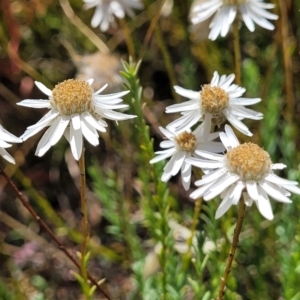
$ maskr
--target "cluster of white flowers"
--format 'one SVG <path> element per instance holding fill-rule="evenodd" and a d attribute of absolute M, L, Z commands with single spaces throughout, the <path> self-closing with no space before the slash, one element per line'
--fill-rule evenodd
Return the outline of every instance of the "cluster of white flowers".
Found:
<path fill-rule="evenodd" d="M 254 201 L 263 216 L 269 220 L 273 219 L 273 214 L 269 199 L 269 196 L 280 202 L 289 203 L 290 192 L 300 194 L 300 190 L 297 186 L 297 182 L 287 180 L 274 175 L 273 170 L 282 169 L 287 166 L 283 164 L 273 164 L 267 152 L 255 144 L 251 143 L 240 144 L 230 126 L 225 125 L 225 132 L 210 133 L 212 123 L 219 126 L 227 120 L 238 130 L 248 136 L 253 135 L 241 120 L 245 118 L 259 120 L 263 118 L 262 114 L 244 107 L 260 102 L 261 98 L 240 98 L 246 90 L 232 83 L 235 76 L 232 74 L 228 76 L 220 76 L 215 72 L 211 83 L 202 87 L 201 91 L 191 91 L 175 85 L 175 91 L 180 95 L 191 99 L 183 103 L 172 105 L 166 108 L 166 113 L 176 113 L 180 112 L 182 116 L 169 124 L 166 128 L 159 128 L 168 140 L 161 142 L 160 147 L 168 149 L 156 152 L 157 156 L 149 162 L 155 163 L 166 158 L 172 157 L 165 166 L 161 181 L 167 181 L 181 170 L 181 174 L 183 186 L 187 191 L 190 187 L 191 179 L 191 165 L 201 168 L 205 175 L 194 184 L 200 187 L 189 196 L 194 199 L 201 197 L 207 201 L 219 195 L 223 200 L 216 213 L 216 218 L 221 217 L 232 205 L 236 205 L 243 194 L 246 205 L 251 206 Z M 192 132 L 190 128 L 199 122 L 203 122 Z M 214 141 L 219 136 L 222 143 Z M 227 154 L 218 154 L 227 149 Z"/>
<path fill-rule="evenodd" d="M 190 100 L 166 107 L 166 113 L 181 113 L 180 117 L 169 124 L 165 128 L 159 128 L 168 140 L 161 142 L 160 147 L 168 149 L 156 152 L 157 156 L 149 162 L 153 163 L 171 157 L 164 169 L 161 180 L 167 181 L 181 170 L 183 187 L 188 190 L 190 186 L 192 165 L 202 169 L 204 176 L 194 184 L 199 187 L 189 196 L 194 199 L 201 197 L 207 201 L 220 195 L 222 201 L 216 213 L 216 218 L 220 217 L 233 205 L 237 205 L 242 195 L 246 205 L 250 207 L 254 201 L 263 216 L 270 220 L 274 217 L 269 198 L 270 197 L 280 202 L 289 203 L 291 192 L 300 194 L 300 190 L 297 186 L 298 183 L 281 178 L 274 174 L 274 170 L 286 168 L 285 164 L 273 164 L 268 153 L 257 145 L 252 143 L 240 144 L 231 127 L 225 124 L 225 132 L 215 133 L 210 133 L 212 125 L 219 126 L 227 121 L 240 132 L 248 136 L 253 136 L 242 120 L 246 118 L 259 121 L 263 118 L 263 114 L 245 107 L 260 102 L 261 98 L 241 98 L 246 89 L 233 83 L 235 74 L 221 76 L 215 71 L 211 82 L 202 86 L 201 91 L 194 91 L 175 86 L 176 93 Z M 192 6 L 191 13 L 191 20 L 194 25 L 208 19 L 213 16 L 210 26 L 209 38 L 214 40 L 220 35 L 224 37 L 228 32 L 231 25 L 239 12 L 249 31 L 254 31 L 254 22 L 270 31 L 275 27 L 266 19 L 275 20 L 279 17 L 265 10 L 275 7 L 273 4 L 267 4 L 260 0 L 208 0 L 199 2 Z M 192 132 L 192 127 L 197 124 L 198 127 Z M 213 140 L 219 137 L 222 143 Z M 222 153 L 226 149 L 226 154 Z"/>
<path fill-rule="evenodd" d="M 260 98 L 243 98 L 246 89 L 233 83 L 235 74 L 221 76 L 215 71 L 211 83 L 203 85 L 199 91 L 188 90 L 178 86 L 174 87 L 177 94 L 189 99 L 185 102 L 168 106 L 165 113 L 181 113 L 180 117 L 169 124 L 165 128 L 159 127 L 167 140 L 162 141 L 160 145 L 163 150 L 155 152 L 156 156 L 149 162 L 153 164 L 167 158 L 171 158 L 164 168 L 161 180 L 166 182 L 180 171 L 184 189 L 189 190 L 192 176 L 192 166 L 200 167 L 205 175 L 194 184 L 200 187 L 191 194 L 191 198 L 203 197 L 206 201 L 220 195 L 222 200 L 215 217 L 221 217 L 232 205 L 236 205 L 243 194 L 245 203 L 250 206 L 254 201 L 262 215 L 268 219 L 273 219 L 273 214 L 269 199 L 269 196 L 280 202 L 290 202 L 290 192 L 300 194 L 297 182 L 286 180 L 275 175 L 273 170 L 285 168 L 284 164 L 273 164 L 268 154 L 260 147 L 251 143 L 240 144 L 230 126 L 225 125 L 225 132 L 210 132 L 215 126 L 219 127 L 227 121 L 240 132 L 248 136 L 253 136 L 247 126 L 243 123 L 243 119 L 262 120 L 263 114 L 245 107 L 260 102 Z M 107 125 L 104 119 L 119 121 L 136 117 L 113 110 L 126 108 L 121 99 L 128 91 L 105 95 L 100 95 L 106 86 L 95 92 L 92 87 L 93 79 L 85 81 L 70 79 L 56 85 L 52 92 L 40 82 L 36 82 L 37 87 L 50 98 L 43 100 L 25 99 L 18 105 L 36 108 L 46 108 L 50 111 L 35 124 L 29 127 L 19 139 L 7 131 L 0 124 L 0 155 L 13 164 L 14 160 L 5 149 L 11 146 L 8 142 L 22 142 L 48 126 L 37 147 L 36 156 L 42 156 L 64 135 L 70 144 L 72 153 L 77 161 L 82 155 L 83 136 L 94 146 L 99 144 L 98 131 L 105 132 Z M 275 20 L 279 17 L 266 10 L 273 8 L 274 4 L 268 4 L 261 0 L 207 0 L 196 2 L 191 9 L 191 23 L 196 24 L 211 18 L 209 38 L 215 40 L 219 35 L 226 36 L 233 21 L 238 17 L 242 19 L 250 31 L 254 31 L 254 23 L 270 30 L 275 28 L 268 20 Z M 126 14 L 133 17 L 133 9 L 140 9 L 144 6 L 140 0 L 84 0 L 86 8 L 97 7 L 92 22 L 93 28 L 100 25 L 101 31 L 106 31 L 116 18 L 124 18 Z M 219 137 L 221 141 L 215 141 Z"/>
<path fill-rule="evenodd" d="M 268 11 L 268 9 L 272 9 L 275 5 L 270 3 L 266 3 L 262 0 L 195 0 L 191 7 L 190 16 L 191 23 L 195 25 L 207 20 L 212 19 L 209 25 L 210 31 L 208 38 L 215 41 L 220 34 L 224 38 L 229 31 L 231 25 L 236 18 L 241 18 L 252 33 L 255 29 L 255 23 L 264 28 L 270 30 L 274 30 L 274 25 L 267 20 L 277 20 L 278 16 Z M 133 9 L 143 9 L 143 4 L 141 0 L 83 0 L 84 4 L 84 9 L 89 9 L 95 7 L 95 12 L 90 23 L 92 27 L 100 27 L 101 31 L 107 31 L 110 26 L 115 26 L 115 18 L 122 19 L 127 15 L 133 18 L 134 14 Z"/>

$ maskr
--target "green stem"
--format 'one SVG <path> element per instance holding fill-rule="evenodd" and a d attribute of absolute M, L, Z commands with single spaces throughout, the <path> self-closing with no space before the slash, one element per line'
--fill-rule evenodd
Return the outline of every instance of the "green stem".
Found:
<path fill-rule="evenodd" d="M 240 199 L 239 203 L 238 218 L 237 224 L 234 233 L 233 241 L 231 247 L 227 261 L 226 266 L 224 273 L 224 275 L 221 279 L 217 300 L 222 300 L 225 292 L 226 285 L 230 271 L 231 271 L 231 267 L 235 254 L 239 240 L 239 236 L 241 231 L 244 218 L 246 205 L 245 204 L 244 199 Z"/>
<path fill-rule="evenodd" d="M 120 23 L 122 27 L 124 34 L 125 40 L 127 47 L 128 52 L 130 56 L 131 56 L 134 61 L 135 59 L 135 49 L 134 44 L 130 30 L 125 20 L 124 19 L 120 19 Z"/>
<path fill-rule="evenodd" d="M 192 253 L 191 248 L 192 250 L 192 243 L 196 230 L 199 221 L 199 217 L 201 210 L 203 198 L 200 198 L 196 200 L 195 205 L 193 219 L 191 227 L 191 235 L 188 239 L 187 242 L 188 250 L 183 258 L 182 268 L 182 272 L 185 273 L 187 271 Z"/>
<path fill-rule="evenodd" d="M 241 85 L 241 52 L 240 45 L 239 30 L 238 25 L 239 27 L 238 20 L 236 20 L 233 24 L 233 31 L 234 39 L 233 37 L 234 43 L 234 47 L 235 63 L 235 67 L 236 83 L 239 85 Z"/>
<path fill-rule="evenodd" d="M 81 275 L 84 281 L 84 284 L 86 288 L 84 290 L 86 298 L 86 300 L 90 299 L 88 286 L 89 286 L 87 274 L 85 258 L 87 253 L 87 247 L 89 236 L 88 222 L 87 213 L 86 189 L 85 163 L 84 154 L 85 149 L 83 145 L 81 156 L 79 160 L 80 176 L 80 187 L 81 209 L 81 218 L 82 216 L 81 225 L 82 235 L 83 237 L 81 247 L 81 256 L 80 254 L 81 262 Z"/>
<path fill-rule="evenodd" d="M 168 50 L 165 42 L 163 36 L 160 26 L 155 26 L 154 29 L 155 38 L 159 48 L 163 57 L 163 59 L 169 79 L 172 87 L 171 90 L 172 95 L 175 101 L 176 102 L 180 102 L 180 99 L 178 95 L 173 88 L 174 85 L 176 85 L 176 78 L 174 70 L 174 65 L 172 62 L 170 54 Z M 148 19 L 151 21 L 152 17 L 149 12 L 148 15 Z M 146 1 L 147 7 L 151 6 L 149 4 L 149 0 Z M 157 14 L 161 14 L 161 9 L 157 12 Z M 162 3 L 161 8 L 162 6 L 164 2 L 164 1 L 162 1 Z M 147 10 L 148 12 L 150 10 L 148 8 Z"/>

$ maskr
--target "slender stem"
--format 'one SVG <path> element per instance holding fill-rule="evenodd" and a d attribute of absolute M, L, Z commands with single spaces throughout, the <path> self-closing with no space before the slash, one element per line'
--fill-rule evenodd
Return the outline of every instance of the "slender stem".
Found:
<path fill-rule="evenodd" d="M 292 62 L 291 48 L 289 33 L 289 27 L 287 7 L 287 3 L 283 0 L 279 0 L 279 5 L 281 13 L 280 18 L 280 23 L 281 37 L 280 42 L 282 46 L 283 59 L 285 72 L 284 74 L 285 82 L 286 102 L 287 104 L 285 112 L 285 117 L 288 122 L 292 122 L 294 109 L 295 101 L 293 94 Z"/>
<path fill-rule="evenodd" d="M 234 231 L 234 235 L 231 247 L 227 261 L 226 266 L 224 273 L 224 275 L 221 279 L 217 300 L 222 300 L 225 292 L 226 285 L 230 271 L 231 271 L 231 267 L 235 254 L 239 240 L 239 237 L 241 230 L 245 214 L 245 210 L 246 206 L 244 200 L 242 199 L 241 198 L 239 202 L 238 219 L 236 227 Z"/>
<path fill-rule="evenodd" d="M 75 13 L 72 8 L 68 0 L 60 0 L 60 4 L 65 14 L 69 20 L 75 27 L 77 29 L 82 33 L 98 48 L 100 52 L 105 54 L 110 53 L 110 49 L 107 46 L 90 28 L 83 22 L 81 20 Z"/>
<path fill-rule="evenodd" d="M 89 231 L 88 224 L 87 211 L 86 190 L 85 164 L 84 153 L 85 150 L 83 145 L 81 156 L 79 160 L 80 178 L 80 187 L 81 209 L 81 226 L 82 234 L 83 238 L 81 246 L 81 275 L 84 280 L 85 284 L 88 285 L 87 278 L 88 280 L 87 273 L 85 262 L 85 258 L 87 251 L 87 246 L 89 238 Z"/>
<path fill-rule="evenodd" d="M 56 244 L 59 250 L 60 250 L 65 253 L 67 257 L 71 260 L 78 269 L 82 268 L 81 267 L 80 265 L 73 255 L 66 249 L 64 245 L 62 245 L 53 232 L 43 220 L 38 215 L 32 207 L 24 196 L 18 189 L 14 183 L 1 167 L 0 168 L 0 174 L 2 174 L 8 183 L 14 191 L 19 199 L 22 203 L 23 205 L 44 230 L 49 234 L 51 238 Z M 97 286 L 104 296 L 109 300 L 111 299 L 98 283 L 87 271 L 87 276 L 90 281 Z"/>
<path fill-rule="evenodd" d="M 169 52 L 162 33 L 160 26 L 154 26 L 154 31 L 155 39 L 161 52 L 166 69 L 170 82 L 171 86 L 172 84 L 171 92 L 175 102 L 180 102 L 180 100 L 179 96 L 172 87 L 176 85 L 176 76 L 174 70 L 174 65 L 172 61 L 171 56 Z M 153 18 L 149 12 L 148 15 L 148 19 L 150 20 Z M 148 1 L 145 1 L 148 8 L 150 5 L 149 0 L 146 0 Z M 161 15 L 161 8 L 157 13 L 157 14 Z M 162 5 L 164 2 L 164 0 L 162 0 Z"/>
<path fill-rule="evenodd" d="M 239 30 L 238 25 L 239 27 L 238 18 L 233 24 L 234 45 L 235 64 L 235 68 L 236 82 L 238 85 L 241 85 L 241 52 L 240 45 Z"/>
<path fill-rule="evenodd" d="M 134 44 L 130 30 L 127 23 L 126 23 L 125 19 L 121 18 L 122 19 L 119 19 L 123 30 L 126 43 L 129 54 L 132 58 L 134 61 L 135 59 L 135 49 Z"/>
<path fill-rule="evenodd" d="M 199 217 L 201 210 L 203 198 L 198 198 L 195 203 L 193 219 L 191 227 L 191 234 L 188 240 L 187 241 L 188 250 L 184 257 L 183 256 L 182 271 L 184 272 L 186 271 L 189 265 L 190 260 L 191 256 L 191 251 L 193 239 L 196 231 L 197 226 L 199 221 Z"/>
<path fill-rule="evenodd" d="M 147 31 L 144 39 L 143 44 L 140 51 L 139 52 L 139 57 L 138 61 L 143 59 L 143 57 L 147 48 L 149 42 L 154 30 L 157 25 L 157 21 L 158 22 L 161 15 L 160 13 L 156 13 L 152 18 L 150 25 Z M 161 9 L 163 5 L 164 2 L 159 2 L 159 6 L 158 11 L 161 11 Z"/>

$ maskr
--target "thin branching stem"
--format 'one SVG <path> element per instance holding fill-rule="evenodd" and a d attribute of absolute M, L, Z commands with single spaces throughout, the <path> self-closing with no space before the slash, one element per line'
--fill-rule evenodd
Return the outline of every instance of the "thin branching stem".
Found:
<path fill-rule="evenodd" d="M 120 21 L 121 26 L 123 30 L 125 40 L 127 47 L 128 52 L 130 56 L 131 56 L 134 61 L 135 59 L 135 49 L 133 40 L 130 29 L 128 25 L 125 20 L 126 19 L 121 18 Z"/>
<path fill-rule="evenodd" d="M 238 218 L 237 224 L 235 229 L 232 243 L 227 261 L 225 270 L 224 275 L 221 279 L 217 300 L 222 300 L 224 295 L 229 274 L 230 273 L 232 264 L 235 254 L 239 240 L 239 236 L 241 231 L 244 218 L 245 214 L 245 210 L 246 206 L 244 200 L 240 199 L 239 203 Z"/>
<path fill-rule="evenodd" d="M 54 233 L 48 226 L 35 211 L 33 208 L 24 196 L 18 189 L 17 187 L 11 179 L 1 167 L 0 168 L 0 174 L 5 178 L 7 182 L 11 187 L 12 188 L 23 205 L 29 212 L 42 228 L 48 233 L 51 238 L 56 244 L 59 250 L 60 250 L 65 253 L 67 257 L 71 260 L 78 269 L 82 268 L 76 259 L 66 248 L 58 239 Z M 108 300 L 112 299 L 109 296 L 92 276 L 87 271 L 87 277 L 93 284 L 97 286 L 97 287 Z"/>

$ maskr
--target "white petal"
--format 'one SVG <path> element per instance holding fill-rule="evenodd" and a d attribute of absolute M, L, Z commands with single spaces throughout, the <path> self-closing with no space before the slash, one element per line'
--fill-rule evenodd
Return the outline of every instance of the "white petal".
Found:
<path fill-rule="evenodd" d="M 198 91 L 196 91 L 185 89 L 179 86 L 174 86 L 175 92 L 180 95 L 189 99 L 199 100 L 200 98 L 200 92 Z"/>
<path fill-rule="evenodd" d="M 184 188 L 186 191 L 189 190 L 191 181 L 191 169 L 192 171 L 191 165 L 185 162 L 184 161 L 181 170 L 182 184 Z"/>
<path fill-rule="evenodd" d="M 264 179 L 275 184 L 282 185 L 282 186 L 289 185 L 296 185 L 299 183 L 296 181 L 291 181 L 280 177 L 272 173 L 268 174 L 268 175 L 264 177 Z"/>
<path fill-rule="evenodd" d="M 83 145 L 83 140 L 82 133 L 80 128 L 76 130 L 73 125 L 73 122 L 71 122 L 70 125 L 70 133 L 69 140 L 71 148 L 72 153 L 75 159 L 77 160 L 81 157 Z"/>
<path fill-rule="evenodd" d="M 259 196 L 258 194 L 257 185 L 255 181 L 247 181 L 246 183 L 246 187 L 248 194 L 253 200 L 257 200 Z"/>
<path fill-rule="evenodd" d="M 91 128 L 90 127 L 82 117 L 81 118 L 81 129 L 82 133 L 89 143 L 93 145 L 93 146 L 97 146 L 99 143 L 98 135 L 96 131 Z"/>
<path fill-rule="evenodd" d="M 3 141 L 14 143 L 18 143 L 22 142 L 22 139 L 18 137 L 17 137 L 11 133 L 9 132 L 0 125 L 0 139 L 5 140 Z"/>
<path fill-rule="evenodd" d="M 234 74 L 230 74 L 230 75 L 226 77 L 226 75 L 224 80 L 222 83 L 220 80 L 219 87 L 222 88 L 224 90 L 226 90 L 230 85 L 233 81 L 235 77 L 235 75 Z"/>
<path fill-rule="evenodd" d="M 280 202 L 287 203 L 291 203 L 292 201 L 287 197 L 281 193 L 280 189 L 275 186 L 271 183 L 269 183 L 265 181 L 266 182 L 259 182 L 259 185 L 264 189 L 267 194 L 276 200 Z"/>
<path fill-rule="evenodd" d="M 85 119 L 85 121 L 88 123 L 93 127 L 99 131 L 103 132 L 107 132 L 106 131 L 105 127 L 101 126 L 93 116 L 88 112 L 85 112 L 80 115 Z"/>
<path fill-rule="evenodd" d="M 259 120 L 263 119 L 263 114 L 259 112 L 257 112 L 253 110 L 240 106 L 236 106 L 232 105 L 231 108 L 231 113 L 239 118 L 248 118 L 254 120 Z"/>
<path fill-rule="evenodd" d="M 234 183 L 240 179 L 239 176 L 231 174 L 230 175 L 228 174 L 227 178 L 226 178 L 220 182 L 216 182 L 212 187 L 211 185 L 209 192 L 205 194 L 203 198 L 207 201 L 212 199 L 221 193 L 227 188 Z"/>
<path fill-rule="evenodd" d="M 56 126 L 55 130 L 52 135 L 51 138 L 51 144 L 52 146 L 56 144 L 60 139 L 64 133 L 64 132 L 70 121 L 70 117 L 63 117 L 55 119 L 58 121 L 56 125 L 54 122 L 52 126 Z"/>
<path fill-rule="evenodd" d="M 202 116 L 202 112 L 199 110 L 194 110 L 185 114 L 181 117 L 179 118 L 167 125 L 167 129 L 172 130 L 176 129 L 176 133 L 179 133 L 185 130 L 189 129 L 199 121 L 201 121 L 200 120 Z"/>
<path fill-rule="evenodd" d="M 285 165 L 281 163 L 275 163 L 277 164 L 272 164 L 271 167 L 272 170 L 280 170 L 286 168 L 286 165 Z"/>
<path fill-rule="evenodd" d="M 174 176 L 178 173 L 182 166 L 183 162 L 184 161 L 186 157 L 186 153 L 183 151 L 179 151 L 174 155 L 173 159 L 174 157 L 174 162 L 172 172 L 172 176 Z"/>
<path fill-rule="evenodd" d="M 105 90 L 105 89 L 108 85 L 109 84 L 105 84 L 105 85 L 94 93 L 94 95 L 98 95 L 99 94 L 104 90 Z"/>
<path fill-rule="evenodd" d="M 122 114 L 124 113 L 116 112 L 111 110 L 105 109 L 103 109 L 99 110 L 96 106 L 96 112 L 108 119 L 113 120 L 119 121 L 120 120 L 124 120 L 131 119 L 136 117 L 136 115 Z"/>
<path fill-rule="evenodd" d="M 49 100 L 41 100 L 27 99 L 17 103 L 17 105 L 22 106 L 36 108 L 51 108 L 51 105 Z"/>
<path fill-rule="evenodd" d="M 80 115 L 78 114 L 73 114 L 72 116 L 71 114 L 71 118 L 72 126 L 73 126 L 74 130 L 77 130 L 81 128 L 81 122 Z"/>
<path fill-rule="evenodd" d="M 49 89 L 43 84 L 41 82 L 35 81 L 35 84 L 40 90 L 41 91 L 46 95 L 50 97 L 52 95 L 52 91 Z"/>
<path fill-rule="evenodd" d="M 37 123 L 26 128 L 30 130 L 34 128 L 41 128 L 38 130 L 40 130 L 45 127 L 49 125 L 49 124 L 55 117 L 59 115 L 60 114 L 52 109 L 49 112 L 41 118 Z"/>
<path fill-rule="evenodd" d="M 220 161 L 219 162 L 224 160 L 224 155 L 222 154 L 218 154 L 214 153 L 201 150 L 195 150 L 195 153 L 201 156 L 202 157 L 206 158 L 210 160 L 216 161 Z"/>
<path fill-rule="evenodd" d="M 170 157 L 176 152 L 176 148 L 172 149 L 172 151 L 162 151 L 160 155 L 157 156 L 152 159 L 151 159 L 149 163 L 152 164 Z"/>
<path fill-rule="evenodd" d="M 203 185 L 203 186 L 197 189 L 191 194 L 190 193 L 190 197 L 193 199 L 196 199 L 203 196 L 207 191 L 213 184 L 214 182 L 210 183 L 206 185 Z"/>
<path fill-rule="evenodd" d="M 224 197 L 223 201 L 221 203 L 216 212 L 215 217 L 217 219 L 224 215 L 232 205 L 232 202 L 230 198 L 229 197 L 230 191 L 228 190 L 226 197 Z"/>
<path fill-rule="evenodd" d="M 131 91 L 128 90 L 126 91 L 124 91 L 110 94 L 104 95 L 97 95 L 97 92 L 94 94 L 95 96 L 96 105 L 101 105 L 101 103 L 110 104 L 114 103 L 113 99 L 114 100 L 118 102 L 116 103 L 120 103 L 120 99 L 122 101 L 124 101 L 120 98 L 126 95 Z"/>
<path fill-rule="evenodd" d="M 252 105 L 257 103 L 261 101 L 261 99 L 259 98 L 251 98 L 253 99 L 247 98 L 237 98 L 233 99 L 230 99 L 230 104 L 233 105 L 238 105 L 243 106 Z"/>
<path fill-rule="evenodd" d="M 167 140 L 165 140 L 161 142 L 160 145 L 161 148 L 167 148 L 174 147 L 175 145 L 173 141 Z"/>
<path fill-rule="evenodd" d="M 0 155 L 9 162 L 13 164 L 15 164 L 15 160 L 14 159 L 5 149 L 1 148 L 0 149 Z"/>
<path fill-rule="evenodd" d="M 243 192 L 243 196 L 244 200 L 246 206 L 251 207 L 253 203 L 253 199 L 251 198 L 250 197 L 247 192 Z"/>
<path fill-rule="evenodd" d="M 187 158 L 186 161 L 187 162 L 197 167 L 205 169 L 214 169 L 223 167 L 223 162 L 210 161 L 196 158 L 190 157 L 192 158 Z"/>
<path fill-rule="evenodd" d="M 241 197 L 242 192 L 245 187 L 245 184 L 243 182 L 239 181 L 236 185 L 230 196 L 233 205 L 237 205 L 237 204 L 239 201 Z"/>
<path fill-rule="evenodd" d="M 206 184 L 212 182 L 216 180 L 221 180 L 218 178 L 221 178 L 227 171 L 227 169 L 223 168 L 222 168 L 211 172 L 206 175 L 203 175 L 201 179 L 195 182 L 195 185 L 198 186 Z"/>
<path fill-rule="evenodd" d="M 159 126 L 159 130 L 170 140 L 173 140 L 175 136 L 175 134 L 171 131 L 168 129 L 162 128 L 164 127 Z"/>
<path fill-rule="evenodd" d="M 51 146 L 51 139 L 52 135 L 55 131 L 56 127 L 55 125 L 51 125 L 46 131 L 40 140 L 37 146 L 37 148 L 35 154 L 36 155 L 40 157 L 44 155 L 47 152 Z"/>
<path fill-rule="evenodd" d="M 0 148 L 7 148 L 11 147 L 11 144 L 9 144 L 4 141 L 0 139 Z"/>
<path fill-rule="evenodd" d="M 284 188 L 289 191 L 296 194 L 300 194 L 300 190 L 299 187 L 292 185 L 283 185 Z"/>
<path fill-rule="evenodd" d="M 210 84 L 212 85 L 210 86 L 218 86 L 219 79 L 219 75 L 217 71 L 215 71 L 213 75 L 213 77 Z"/>
<path fill-rule="evenodd" d="M 260 212 L 266 219 L 271 220 L 274 218 L 274 217 L 271 205 L 268 197 L 266 193 L 262 188 L 258 187 L 259 198 L 255 202 Z"/>
<path fill-rule="evenodd" d="M 91 78 L 86 81 L 90 86 L 93 84 L 94 80 L 95 79 Z"/>
<path fill-rule="evenodd" d="M 249 130 L 245 124 L 244 124 L 233 115 L 234 114 L 228 113 L 226 116 L 228 121 L 238 130 L 244 134 L 248 136 L 252 136 L 253 135 Z"/>

